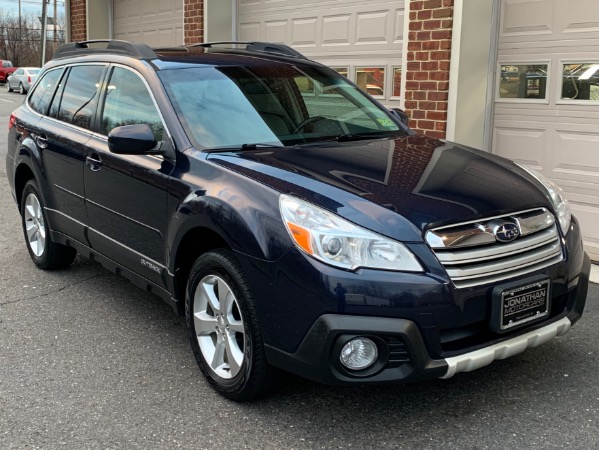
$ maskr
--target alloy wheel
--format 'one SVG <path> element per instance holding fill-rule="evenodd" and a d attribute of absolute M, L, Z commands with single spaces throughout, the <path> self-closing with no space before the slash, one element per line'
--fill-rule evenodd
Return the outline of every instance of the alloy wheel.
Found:
<path fill-rule="evenodd" d="M 205 360 L 215 374 L 224 379 L 234 378 L 240 372 L 245 356 L 245 333 L 243 320 L 237 299 L 231 288 L 223 279 L 216 275 L 208 275 L 199 282 L 194 294 L 193 305 L 193 320 L 199 346 Z"/>
<path fill-rule="evenodd" d="M 35 256 L 40 257 L 44 251 L 46 239 L 46 230 L 41 205 L 37 197 L 33 194 L 29 194 L 26 199 L 24 211 L 25 224 L 28 244 Z"/>

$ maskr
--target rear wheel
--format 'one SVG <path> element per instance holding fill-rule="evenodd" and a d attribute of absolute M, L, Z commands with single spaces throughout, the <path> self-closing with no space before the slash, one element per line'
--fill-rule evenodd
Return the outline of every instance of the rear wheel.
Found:
<path fill-rule="evenodd" d="M 42 200 L 39 194 L 39 189 L 35 180 L 30 180 L 25 185 L 22 196 L 21 205 L 22 226 L 27 247 L 32 260 L 40 268 L 46 270 L 64 268 L 71 264 L 76 255 L 75 249 L 52 242 L 50 235 Z"/>
<path fill-rule="evenodd" d="M 215 389 L 227 398 L 238 401 L 246 401 L 251 400 L 265 393 L 269 387 L 272 377 L 272 371 L 266 360 L 261 333 L 248 283 L 234 254 L 230 250 L 220 249 L 206 253 L 196 260 L 191 270 L 186 293 L 186 319 L 192 348 L 197 362 L 205 378 Z"/>
<path fill-rule="evenodd" d="M 25 89 L 21 81 L 19 84 L 19 93 L 23 95 L 25 95 L 27 91 Z"/>

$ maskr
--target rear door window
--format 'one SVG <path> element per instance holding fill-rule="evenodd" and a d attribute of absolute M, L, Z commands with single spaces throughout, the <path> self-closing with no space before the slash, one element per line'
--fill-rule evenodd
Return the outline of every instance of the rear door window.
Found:
<path fill-rule="evenodd" d="M 62 68 L 58 69 L 52 70 L 45 73 L 33 92 L 29 98 L 28 103 L 31 108 L 36 112 L 40 114 L 46 114 L 49 105 L 55 88 L 59 81 L 63 72 Z"/>
<path fill-rule="evenodd" d="M 86 129 L 90 129 L 91 125 L 91 120 L 96 104 L 102 75 L 105 69 L 105 65 L 87 65 L 72 67 L 68 75 L 62 96 L 59 103 L 57 118 L 62 121 Z"/>

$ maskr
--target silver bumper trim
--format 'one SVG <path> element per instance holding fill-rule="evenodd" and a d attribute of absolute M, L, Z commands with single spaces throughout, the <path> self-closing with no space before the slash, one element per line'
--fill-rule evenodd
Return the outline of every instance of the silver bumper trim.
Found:
<path fill-rule="evenodd" d="M 522 352 L 528 348 L 537 346 L 549 341 L 557 336 L 565 334 L 571 328 L 571 323 L 567 316 L 558 321 L 541 328 L 493 345 L 478 350 L 453 357 L 447 358 L 446 361 L 449 367 L 445 375 L 439 378 L 447 379 L 460 372 L 469 372 L 480 368 L 490 364 L 495 360 L 507 358 Z"/>

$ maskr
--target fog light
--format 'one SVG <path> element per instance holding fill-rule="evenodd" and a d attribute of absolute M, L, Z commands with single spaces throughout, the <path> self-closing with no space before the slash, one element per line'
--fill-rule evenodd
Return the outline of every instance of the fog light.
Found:
<path fill-rule="evenodd" d="M 364 337 L 358 337 L 351 340 L 344 345 L 340 353 L 340 362 L 347 368 L 353 370 L 359 370 L 364 369 L 372 365 L 376 361 L 378 354 L 377 345 L 371 340 Z"/>

